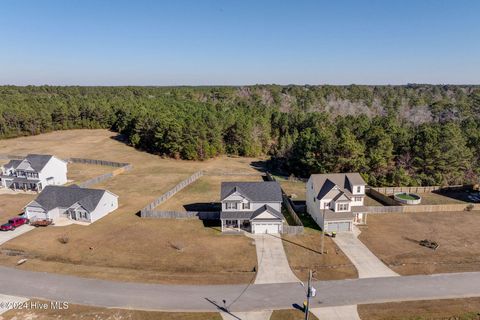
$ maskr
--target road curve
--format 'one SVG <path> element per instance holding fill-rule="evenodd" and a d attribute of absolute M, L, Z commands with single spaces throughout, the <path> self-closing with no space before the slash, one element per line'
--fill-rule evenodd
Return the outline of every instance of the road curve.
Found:
<path fill-rule="evenodd" d="M 239 285 L 207 285 L 203 286 L 148 284 L 107 281 L 47 273 L 27 271 L 13 268 L 0 267 L 0 293 L 10 295 L 68 302 L 72 303 L 104 307 L 112 307 L 147 310 L 178 311 L 216 311 L 225 304 L 232 311 L 250 311 L 270 309 L 283 309 L 290 308 L 295 304 L 301 305 L 304 298 L 304 288 L 298 283 Z M 480 296 L 480 271 L 479 272 L 462 273 L 342 280 L 314 282 L 318 295 L 313 299 L 311 307 L 333 306 L 411 300 L 474 297 Z"/>

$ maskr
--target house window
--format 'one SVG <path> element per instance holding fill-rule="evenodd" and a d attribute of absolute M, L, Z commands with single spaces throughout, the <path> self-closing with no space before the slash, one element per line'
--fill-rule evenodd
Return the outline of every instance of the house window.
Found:
<path fill-rule="evenodd" d="M 339 203 L 337 206 L 337 210 L 340 211 L 348 211 L 348 203 Z"/>
<path fill-rule="evenodd" d="M 237 209 L 237 203 L 235 202 L 226 202 L 226 209 Z"/>
<path fill-rule="evenodd" d="M 362 197 L 356 197 L 353 199 L 357 202 L 360 202 L 362 199 Z"/>
<path fill-rule="evenodd" d="M 356 189 L 357 189 L 357 193 L 361 193 L 361 186 L 357 186 Z"/>
<path fill-rule="evenodd" d="M 243 209 L 250 209 L 250 204 L 248 201 L 247 203 L 243 203 Z"/>

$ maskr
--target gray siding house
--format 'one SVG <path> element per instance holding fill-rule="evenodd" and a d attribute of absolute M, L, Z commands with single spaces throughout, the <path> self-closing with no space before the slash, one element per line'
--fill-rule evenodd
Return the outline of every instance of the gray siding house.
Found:
<path fill-rule="evenodd" d="M 40 191 L 48 185 L 64 185 L 67 181 L 67 162 L 52 155 L 30 154 L 23 159 L 11 160 L 8 163 L 1 167 L 0 184 L 2 187 L 9 188 L 16 190 L 23 190 Z"/>
<path fill-rule="evenodd" d="M 306 185 L 306 197 L 307 211 L 313 218 L 319 226 L 327 231 L 332 232 L 352 231 L 353 224 L 358 224 L 365 223 L 366 219 L 366 210 L 364 206 L 365 190 L 366 183 L 359 173 L 336 173 L 332 174 L 315 174 L 311 175 Z"/>
<path fill-rule="evenodd" d="M 222 232 L 230 230 L 240 231 L 242 230 L 256 234 L 265 233 L 270 233 L 274 234 L 282 232 L 284 218 L 281 212 L 282 195 L 280 185 L 276 182 L 267 181 L 269 182 L 223 182 L 221 185 L 221 204 L 222 208 L 220 216 L 221 222 Z"/>

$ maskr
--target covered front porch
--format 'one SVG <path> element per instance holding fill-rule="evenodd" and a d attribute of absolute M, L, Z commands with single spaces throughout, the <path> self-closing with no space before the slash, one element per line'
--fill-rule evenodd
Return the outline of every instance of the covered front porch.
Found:
<path fill-rule="evenodd" d="M 249 219 L 221 219 L 221 231 L 224 232 L 233 231 L 240 232 L 242 231 L 251 232 L 251 224 Z"/>

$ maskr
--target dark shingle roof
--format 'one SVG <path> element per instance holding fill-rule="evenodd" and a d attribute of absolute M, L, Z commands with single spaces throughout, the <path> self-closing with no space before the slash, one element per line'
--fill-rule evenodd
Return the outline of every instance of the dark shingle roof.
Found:
<path fill-rule="evenodd" d="M 94 210 L 102 197 L 106 191 L 106 190 L 82 188 L 75 186 L 46 186 L 40 195 L 34 200 L 47 211 L 59 207 L 67 208 L 78 202 L 85 209 L 90 212 Z"/>
<path fill-rule="evenodd" d="M 271 207 L 267 205 L 264 205 L 254 211 L 222 211 L 220 215 L 220 219 L 246 219 L 250 220 L 253 219 L 258 216 L 262 213 L 266 211 L 270 213 L 279 219 L 283 220 L 285 218 L 284 217 L 281 212 L 279 212 Z"/>
<path fill-rule="evenodd" d="M 11 167 L 15 169 L 22 161 L 23 160 L 13 159 L 15 160 L 11 160 L 6 164 L 4 165 L 5 169 L 7 167 Z"/>
<path fill-rule="evenodd" d="M 51 155 L 31 154 L 29 154 L 25 159 L 28 161 L 33 169 L 38 172 L 42 170 L 48 162 L 53 156 Z"/>
<path fill-rule="evenodd" d="M 246 197 L 250 200 L 254 202 L 282 202 L 282 195 L 280 186 L 277 182 L 271 181 L 266 181 L 264 182 L 222 182 L 221 187 L 221 200 L 223 200 L 231 194 L 236 191 Z"/>
<path fill-rule="evenodd" d="M 261 207 L 254 211 L 251 218 L 254 219 L 262 213 L 266 211 L 279 219 L 283 220 L 284 218 L 283 214 L 282 213 L 267 205 L 265 205 Z"/>
<path fill-rule="evenodd" d="M 53 156 L 52 155 L 30 154 L 25 157 L 25 158 L 20 160 L 20 159 L 11 160 L 3 167 L 12 167 L 15 169 L 23 162 L 26 160 L 34 170 L 38 172 L 41 171 L 50 160 Z"/>
<path fill-rule="evenodd" d="M 340 191 L 344 192 L 348 196 L 351 194 L 350 183 L 353 185 L 367 185 L 359 173 L 334 173 L 332 174 L 312 174 L 311 177 L 315 191 L 318 192 L 318 199 L 322 199 L 326 195 L 336 186 L 340 187 Z"/>

